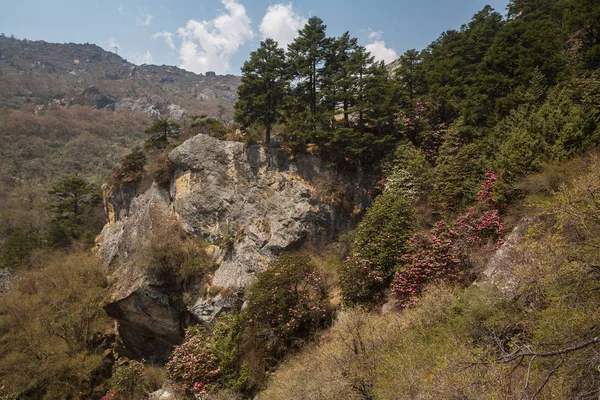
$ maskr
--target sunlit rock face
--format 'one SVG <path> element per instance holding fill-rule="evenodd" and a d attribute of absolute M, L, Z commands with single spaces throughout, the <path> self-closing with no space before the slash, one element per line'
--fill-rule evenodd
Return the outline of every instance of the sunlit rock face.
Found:
<path fill-rule="evenodd" d="M 247 146 L 242 143 L 221 141 L 206 135 L 198 135 L 186 141 L 168 155 L 174 170 L 169 189 L 161 187 L 155 183 L 142 193 L 135 187 L 123 187 L 117 190 L 105 189 L 105 205 L 109 220 L 97 242 L 99 255 L 113 267 L 113 293 L 105 308 L 116 319 L 125 353 L 139 357 L 164 352 L 181 340 L 185 326 L 195 321 L 209 322 L 220 313 L 238 309 L 242 304 L 244 288 L 253 277 L 283 252 L 296 249 L 307 244 L 317 249 L 329 243 L 338 232 L 349 228 L 352 222 L 345 210 L 321 201 L 315 193 L 315 184 L 324 173 L 330 173 L 322 161 L 310 155 L 292 157 L 282 148 L 265 149 L 259 146 Z M 183 305 L 181 289 L 147 276 L 143 268 L 145 252 L 155 240 L 169 240 L 158 233 L 166 227 L 176 225 L 189 234 L 202 238 L 210 244 L 210 252 L 219 266 L 208 282 L 211 288 Z M 355 198 L 368 198 L 355 179 L 349 187 Z"/>

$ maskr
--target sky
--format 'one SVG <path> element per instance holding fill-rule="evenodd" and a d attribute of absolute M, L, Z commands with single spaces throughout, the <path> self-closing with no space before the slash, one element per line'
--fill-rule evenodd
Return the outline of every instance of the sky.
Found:
<path fill-rule="evenodd" d="M 276 0 L 15 0 L 0 0 L 0 31 L 8 36 L 13 35 L 20 39 L 39 40 L 58 43 L 93 43 L 114 52 L 136 64 L 174 65 L 198 73 L 212 72 L 239 75 L 242 64 L 266 37 L 273 38 L 283 47 L 291 42 L 309 18 L 316 15 L 327 25 L 327 36 L 339 36 L 347 31 L 369 50 L 376 59 L 389 63 L 409 49 L 423 49 L 443 32 L 450 29 L 458 29 L 487 4 L 502 14 L 506 14 L 507 0 L 300 0 L 280 2 Z"/>

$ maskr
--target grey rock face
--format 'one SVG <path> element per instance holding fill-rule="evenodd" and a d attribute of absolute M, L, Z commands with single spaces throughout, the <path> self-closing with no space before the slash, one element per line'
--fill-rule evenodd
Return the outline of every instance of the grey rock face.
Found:
<path fill-rule="evenodd" d="M 99 252 L 104 261 L 109 264 L 115 265 L 119 262 L 129 260 L 134 253 L 139 253 L 148 246 L 152 240 L 153 232 L 157 231 L 159 227 L 168 223 L 171 212 L 169 195 L 156 184 L 153 184 L 151 188 L 137 197 L 134 186 L 127 186 L 112 192 L 105 188 L 105 208 L 109 221 L 105 226 L 97 241 L 99 245 Z"/>
<path fill-rule="evenodd" d="M 197 135 L 173 150 L 169 156 L 175 167 L 169 192 L 155 184 L 142 194 L 136 194 L 135 184 L 112 191 L 105 187 L 105 207 L 110 220 L 97 240 L 99 255 L 116 269 L 113 275 L 113 295 L 104 308 L 117 320 L 120 340 L 124 343 L 119 353 L 129 357 L 165 357 L 173 345 L 181 342 L 184 326 L 193 321 L 209 323 L 219 313 L 240 309 L 242 301 L 240 296 L 249 280 L 283 252 L 297 248 L 310 240 L 316 248 L 330 242 L 337 230 L 348 228 L 351 222 L 339 209 L 318 201 L 311 181 L 327 170 L 319 159 L 309 156 L 298 157 L 292 161 L 283 149 L 265 150 L 258 146 L 245 147 L 242 143 L 221 141 L 205 135 Z M 144 253 L 153 241 L 166 239 L 156 236 L 170 224 L 178 224 L 189 234 L 201 237 L 213 244 L 211 253 L 219 266 L 212 278 L 212 287 L 222 294 L 191 299 L 193 305 L 186 310 L 183 306 L 181 288 L 172 288 L 172 283 L 158 281 L 144 272 Z"/>
<path fill-rule="evenodd" d="M 199 321 L 206 323 L 210 323 L 214 317 L 220 314 L 237 310 L 241 308 L 241 301 L 238 297 L 228 296 L 222 294 L 218 294 L 213 298 L 204 298 L 202 297 L 198 298 L 196 302 L 189 310 Z"/>
<path fill-rule="evenodd" d="M 121 345 L 117 347 L 118 354 L 131 358 L 145 358 L 162 362 L 166 361 L 173 346 L 181 342 L 184 331 L 184 319 L 178 306 L 171 301 L 168 288 L 161 286 L 161 282 L 154 282 L 150 279 L 139 269 L 131 266 L 121 269 L 113 291 L 113 295 L 104 308 L 109 315 L 116 319 L 119 338 Z"/>
<path fill-rule="evenodd" d="M 525 234 L 529 225 L 529 221 L 522 221 L 508 236 L 506 240 L 488 261 L 481 276 L 474 284 L 481 287 L 490 286 L 495 288 L 508 297 L 512 297 L 516 292 L 518 282 L 514 272 L 518 265 L 522 264 L 522 259 L 523 255 L 520 246 L 524 239 Z"/>
<path fill-rule="evenodd" d="M 305 157 L 291 163 L 283 149 L 271 149 L 267 151 L 258 146 L 245 147 L 242 143 L 221 141 L 205 135 L 198 135 L 172 151 L 169 156 L 177 168 L 171 188 L 174 210 L 179 217 L 183 228 L 189 233 L 218 241 L 227 238 L 232 241 L 229 251 L 214 276 L 213 284 L 236 292 L 243 288 L 250 277 L 266 267 L 276 256 L 308 239 L 326 240 L 332 236 L 335 224 L 333 211 L 330 206 L 319 203 L 313 198 L 311 185 L 307 180 L 326 170 L 317 158 Z"/>
<path fill-rule="evenodd" d="M 166 118 L 168 117 L 173 120 L 179 121 L 187 114 L 180 106 L 176 105 L 161 97 L 154 95 L 150 96 L 143 96 L 139 98 L 124 98 L 118 101 L 114 106 L 116 110 L 125 109 L 129 109 L 142 112 L 148 115 L 154 119 Z"/>
<path fill-rule="evenodd" d="M 177 398 L 175 393 L 171 390 L 167 389 L 160 389 L 157 391 L 153 392 L 149 394 L 149 399 L 164 400 L 174 400 Z"/>
<path fill-rule="evenodd" d="M 132 358 L 146 357 L 164 361 L 173 345 L 179 343 L 183 337 L 184 326 L 181 307 L 173 303 L 169 292 L 171 288 L 164 282 L 157 281 L 147 275 L 142 265 L 138 265 L 138 256 L 142 254 L 153 240 L 156 232 L 169 222 L 171 211 L 168 193 L 154 184 L 146 192 L 136 197 L 134 187 L 125 187 L 111 193 L 105 193 L 105 198 L 109 221 L 97 240 L 100 255 L 104 261 L 116 267 L 112 279 L 113 283 L 112 294 L 105 306 L 107 313 L 116 320 L 119 337 L 123 345 L 118 349 L 120 354 Z"/>

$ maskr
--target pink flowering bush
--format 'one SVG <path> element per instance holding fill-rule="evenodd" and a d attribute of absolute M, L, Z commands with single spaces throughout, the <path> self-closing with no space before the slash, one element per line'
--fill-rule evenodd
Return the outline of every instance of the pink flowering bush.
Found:
<path fill-rule="evenodd" d="M 392 292 L 398 299 L 399 308 L 405 308 L 413 304 L 418 298 L 425 284 L 435 281 L 442 281 L 450 283 L 458 282 L 462 277 L 463 273 L 469 266 L 468 256 L 469 252 L 478 249 L 493 250 L 502 244 L 503 228 L 496 205 L 493 199 L 493 189 L 499 175 L 489 170 L 477 196 L 477 202 L 456 219 L 451 226 L 441 220 L 430 232 L 414 234 L 406 243 L 406 252 L 403 257 L 401 268 L 397 270 L 392 285 Z"/>
<path fill-rule="evenodd" d="M 392 287 L 392 292 L 398 299 L 398 304 L 401 308 L 405 308 L 413 304 L 417 299 L 426 283 L 433 281 L 456 282 L 460 279 L 462 268 L 465 264 L 464 248 L 459 244 L 457 232 L 450 228 L 445 222 L 441 220 L 430 232 L 416 234 L 407 241 L 407 251 L 404 257 L 404 263 L 402 268 L 396 272 Z"/>
<path fill-rule="evenodd" d="M 247 296 L 247 302 L 248 306 L 245 311 L 245 318 L 255 338 L 269 344 L 270 350 L 277 352 L 276 347 L 286 348 L 294 345 L 297 340 L 305 338 L 326 323 L 331 316 L 327 300 L 328 293 L 322 274 L 310 260 L 308 256 L 300 254 L 284 254 L 266 270 L 259 274 L 256 281 L 249 289 Z"/>
<path fill-rule="evenodd" d="M 187 329 L 184 341 L 181 345 L 176 346 L 166 366 L 168 376 L 170 380 L 181 383 L 189 394 L 198 397 L 206 394 L 218 385 L 221 377 L 221 373 L 218 360 L 211 348 L 210 340 L 210 336 L 202 327 L 197 325 Z"/>

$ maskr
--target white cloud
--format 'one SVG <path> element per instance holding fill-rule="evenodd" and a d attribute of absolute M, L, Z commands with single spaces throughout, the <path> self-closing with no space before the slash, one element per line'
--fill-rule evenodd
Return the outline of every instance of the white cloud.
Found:
<path fill-rule="evenodd" d="M 182 40 L 180 50 L 181 68 L 198 73 L 203 73 L 207 71 L 214 71 L 220 74 L 229 72 L 230 68 L 229 62 L 231 58 L 238 50 L 241 45 L 255 36 L 251 26 L 251 20 L 246 13 L 246 8 L 235 0 L 221 0 L 226 12 L 209 21 L 205 20 L 201 21 L 189 20 L 186 26 L 178 29 L 178 33 Z"/>
<path fill-rule="evenodd" d="M 136 18 L 136 25 L 139 26 L 149 26 L 154 16 L 148 13 L 147 13 L 142 15 L 141 15 Z"/>
<path fill-rule="evenodd" d="M 374 31 L 370 29 L 368 36 L 370 43 L 365 46 L 366 50 L 371 53 L 374 57 L 376 61 L 383 61 L 388 64 L 397 59 L 398 55 L 394 49 L 388 48 L 386 42 L 382 38 L 382 31 Z"/>
<path fill-rule="evenodd" d="M 134 64 L 138 65 L 147 64 L 151 64 L 153 60 L 153 58 L 150 52 L 151 51 L 146 51 L 146 52 L 142 54 L 140 53 L 136 53 L 131 56 L 131 60 Z"/>
<path fill-rule="evenodd" d="M 118 53 L 118 49 L 120 49 L 120 45 L 118 41 L 114 38 L 110 37 L 106 42 L 99 41 L 100 44 L 105 50 Z"/>
<path fill-rule="evenodd" d="M 260 27 L 260 31 L 263 39 L 269 38 L 273 39 L 279 43 L 280 47 L 286 49 L 288 44 L 292 42 L 297 35 L 299 30 L 306 24 L 307 19 L 293 10 L 291 1 L 289 4 L 277 4 L 268 7 L 265 15 L 262 20 Z"/>
<path fill-rule="evenodd" d="M 175 50 L 176 48 L 173 38 L 173 33 L 165 31 L 161 32 L 157 32 L 151 36 L 153 37 L 151 38 L 155 39 L 163 37 L 165 41 L 171 50 Z"/>
<path fill-rule="evenodd" d="M 122 16 L 125 14 L 125 11 L 123 3 L 121 3 L 123 2 L 119 3 L 118 11 L 121 17 Z"/>
<path fill-rule="evenodd" d="M 381 40 L 382 35 L 382 31 L 374 31 L 370 29 L 369 32 L 368 39 L 372 41 L 377 40 Z"/>

